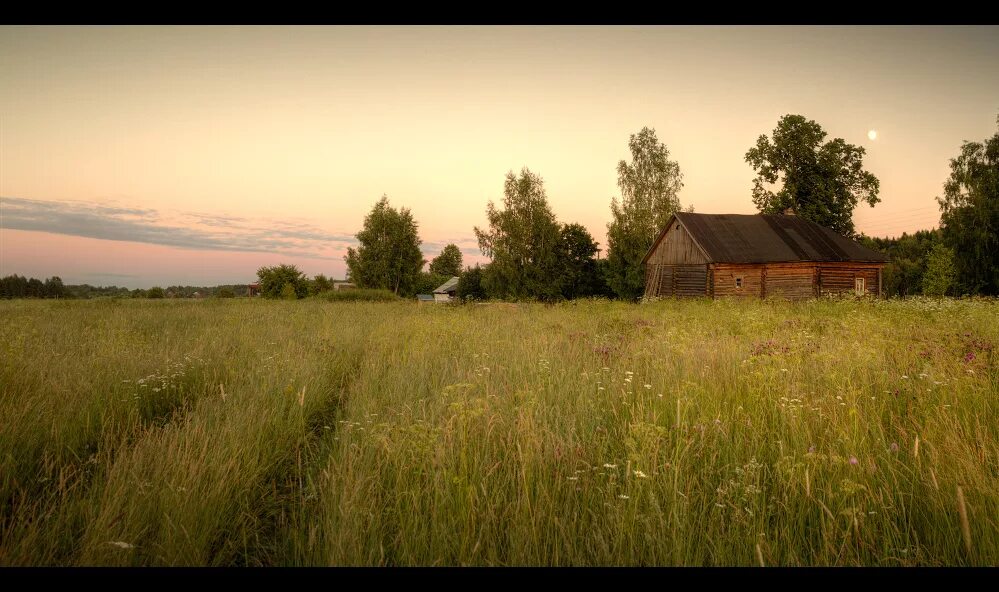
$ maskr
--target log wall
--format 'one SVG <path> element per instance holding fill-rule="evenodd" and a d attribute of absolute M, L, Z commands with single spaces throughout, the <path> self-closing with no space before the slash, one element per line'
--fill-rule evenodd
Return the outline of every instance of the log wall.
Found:
<path fill-rule="evenodd" d="M 648 263 L 647 267 L 645 297 L 688 297 L 705 296 L 708 292 L 708 274 L 707 265 L 673 265 Z"/>
<path fill-rule="evenodd" d="M 818 289 L 815 263 L 809 262 L 801 263 L 786 263 L 766 264 L 763 271 L 764 275 L 764 282 L 763 297 L 775 297 L 793 299 L 802 299 L 811 298 L 819 294 Z"/>
<path fill-rule="evenodd" d="M 848 293 L 855 293 L 855 279 L 859 277 L 865 279 L 865 295 L 879 296 L 879 290 L 881 269 L 880 265 L 866 265 L 854 263 L 825 263 L 819 264 L 818 271 L 820 294 Z"/>
<path fill-rule="evenodd" d="M 762 294 L 763 270 L 763 265 L 757 264 L 742 265 L 738 264 L 713 264 L 712 269 L 712 295 L 716 297 L 727 296 L 759 298 Z M 742 277 L 742 288 L 736 288 L 736 282 L 737 277 Z"/>

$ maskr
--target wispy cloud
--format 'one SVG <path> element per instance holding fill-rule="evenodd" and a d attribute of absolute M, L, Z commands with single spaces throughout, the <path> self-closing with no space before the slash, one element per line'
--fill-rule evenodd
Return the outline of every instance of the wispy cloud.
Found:
<path fill-rule="evenodd" d="M 82 274 L 89 277 L 105 277 L 127 279 L 137 278 L 141 276 L 134 274 L 113 273 L 109 272 L 86 272 Z"/>
<path fill-rule="evenodd" d="M 0 197 L 0 228 L 54 233 L 107 240 L 139 242 L 187 249 L 276 253 L 322 259 L 339 259 L 329 253 L 357 243 L 353 236 L 345 233 L 332 233 L 307 223 L 277 220 L 253 220 L 241 217 L 188 212 L 169 218 L 157 210 L 75 201 L 45 201 L 12 197 Z"/>

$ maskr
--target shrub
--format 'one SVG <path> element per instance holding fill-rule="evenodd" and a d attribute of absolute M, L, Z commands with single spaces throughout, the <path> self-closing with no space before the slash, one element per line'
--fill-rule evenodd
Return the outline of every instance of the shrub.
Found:
<path fill-rule="evenodd" d="M 277 266 L 260 268 L 257 272 L 262 296 L 269 298 L 285 298 L 284 290 L 286 285 L 290 284 L 297 298 L 303 298 L 308 295 L 309 281 L 304 274 L 293 265 L 282 264 Z"/>

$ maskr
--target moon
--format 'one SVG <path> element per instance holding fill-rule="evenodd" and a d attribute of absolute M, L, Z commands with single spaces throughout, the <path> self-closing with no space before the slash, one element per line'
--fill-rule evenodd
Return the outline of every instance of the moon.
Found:
<path fill-rule="evenodd" d="M 876 140 L 878 136 L 878 132 L 876 130 L 872 129 L 867 132 L 867 137 L 872 141 Z"/>

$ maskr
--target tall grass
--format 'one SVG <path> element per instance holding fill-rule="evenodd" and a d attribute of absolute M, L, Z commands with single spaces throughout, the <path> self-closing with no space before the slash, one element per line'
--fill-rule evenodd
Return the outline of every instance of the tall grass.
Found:
<path fill-rule="evenodd" d="M 556 306 L 497 304 L 445 307 L 410 302 L 236 301 L 0 302 L 0 564 L 15 565 L 991 565 L 999 563 L 999 393 L 997 303 L 987 301 L 764 302 L 668 301 L 639 305 L 586 300 Z"/>

